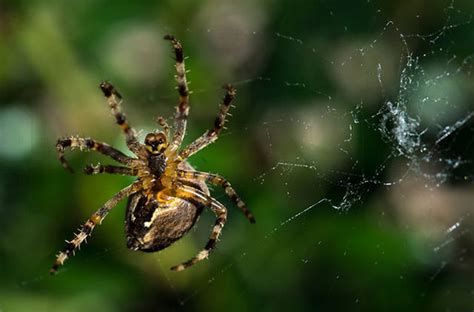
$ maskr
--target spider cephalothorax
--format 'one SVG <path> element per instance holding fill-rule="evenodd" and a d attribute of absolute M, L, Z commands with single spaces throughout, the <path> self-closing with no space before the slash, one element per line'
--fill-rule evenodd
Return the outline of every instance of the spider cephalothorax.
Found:
<path fill-rule="evenodd" d="M 225 117 L 235 96 L 235 89 L 229 85 L 225 87 L 226 92 L 213 127 L 192 143 L 180 150 L 185 133 L 189 109 L 188 105 L 189 93 L 185 75 L 184 56 L 181 44 L 170 34 L 164 38 L 170 41 L 175 53 L 179 99 L 174 120 L 173 136 L 170 136 L 170 130 L 164 118 L 158 117 L 158 123 L 164 130 L 147 134 L 143 144 L 138 141 L 136 132 L 129 124 L 120 107 L 122 96 L 109 82 L 101 82 L 100 87 L 105 96 L 117 123 L 125 134 L 127 146 L 136 157 L 129 157 L 113 147 L 90 138 L 70 137 L 59 139 L 56 146 L 59 159 L 65 169 L 72 171 L 63 154 L 67 148 L 96 151 L 112 158 L 124 166 L 102 165 L 89 165 L 84 170 L 86 174 L 110 173 L 137 176 L 135 182 L 119 191 L 88 219 L 75 236 L 58 255 L 50 272 L 54 274 L 91 233 L 95 226 L 101 223 L 111 209 L 120 201 L 128 197 L 125 226 L 127 245 L 130 249 L 151 252 L 165 248 L 180 238 L 193 227 L 204 207 L 208 207 L 216 214 L 217 218 L 209 240 L 203 250 L 190 260 L 172 268 L 172 270 L 180 271 L 206 258 L 214 247 L 227 218 L 227 210 L 223 205 L 211 196 L 206 183 L 221 186 L 230 198 L 252 223 L 256 220 L 228 182 L 218 175 L 195 171 L 187 161 L 189 157 L 215 141 L 224 126 Z"/>
<path fill-rule="evenodd" d="M 145 144 L 146 148 L 149 153 L 148 158 L 148 166 L 152 174 L 158 179 L 162 176 L 166 168 L 167 157 L 164 153 L 167 146 L 166 135 L 161 132 L 157 133 L 148 133 L 145 139 Z"/>

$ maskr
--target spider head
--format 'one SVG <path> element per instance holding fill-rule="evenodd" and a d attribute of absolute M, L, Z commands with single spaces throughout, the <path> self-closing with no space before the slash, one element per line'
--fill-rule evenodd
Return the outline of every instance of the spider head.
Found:
<path fill-rule="evenodd" d="M 168 145 L 167 138 L 164 132 L 158 132 L 156 133 L 149 133 L 146 135 L 144 143 L 147 150 L 152 154 L 160 154 L 164 152 Z"/>

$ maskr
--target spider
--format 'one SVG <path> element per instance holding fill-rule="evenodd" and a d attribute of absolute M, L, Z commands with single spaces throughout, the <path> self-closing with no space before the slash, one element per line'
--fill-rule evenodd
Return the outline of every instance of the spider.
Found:
<path fill-rule="evenodd" d="M 153 252 L 164 249 L 185 235 L 193 226 L 206 206 L 216 214 L 216 221 L 207 244 L 198 254 L 189 260 L 171 268 L 175 271 L 181 271 L 208 257 L 210 253 L 215 247 L 220 234 L 227 219 L 227 210 L 223 205 L 211 196 L 206 183 L 222 187 L 227 195 L 244 214 L 251 223 L 255 222 L 254 217 L 227 180 L 218 175 L 194 170 L 186 160 L 191 156 L 215 141 L 223 128 L 230 108 L 236 94 L 236 89 L 230 85 L 225 86 L 225 94 L 213 127 L 187 146 L 181 149 L 186 127 L 189 110 L 188 102 L 190 93 L 187 85 L 183 51 L 181 43 L 173 35 L 167 35 L 163 38 L 169 41 L 174 51 L 177 73 L 176 77 L 179 100 L 174 118 L 174 130 L 170 141 L 170 128 L 163 117 L 159 117 L 157 121 L 163 131 L 157 130 L 146 135 L 143 144 L 138 141 L 136 132 L 130 125 L 121 109 L 122 96 L 110 82 L 101 82 L 100 87 L 117 122 L 125 135 L 127 147 L 135 156 L 130 157 L 111 146 L 93 139 L 74 136 L 58 139 L 56 147 L 59 160 L 64 168 L 73 172 L 64 155 L 65 150 L 77 148 L 81 150 L 95 151 L 108 156 L 124 166 L 104 165 L 89 165 L 84 168 L 85 173 L 91 175 L 104 173 L 137 176 L 133 183 L 119 191 L 111 198 L 85 222 L 74 237 L 57 256 L 50 273 L 55 274 L 60 266 L 75 252 L 91 233 L 95 226 L 101 223 L 109 212 L 122 200 L 128 197 L 125 219 L 125 228 L 127 247 L 131 249 L 146 252 Z"/>

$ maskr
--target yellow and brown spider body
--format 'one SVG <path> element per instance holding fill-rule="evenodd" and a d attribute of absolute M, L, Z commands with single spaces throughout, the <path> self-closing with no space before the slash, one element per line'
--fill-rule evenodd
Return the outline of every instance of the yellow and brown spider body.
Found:
<path fill-rule="evenodd" d="M 167 188 L 162 188 L 158 190 L 146 192 L 136 193 L 129 197 L 126 212 L 125 228 L 127 243 L 127 247 L 133 250 L 139 250 L 147 252 L 154 252 L 165 248 L 180 238 L 190 230 L 197 220 L 204 207 L 199 203 L 173 196 Z M 209 196 L 209 191 L 205 183 L 200 182 L 192 186 Z M 184 170 L 193 170 L 191 166 L 185 162 L 180 164 L 180 168 Z"/>
<path fill-rule="evenodd" d="M 227 218 L 227 210 L 223 205 L 211 196 L 206 183 L 221 186 L 229 197 L 253 224 L 255 219 L 230 184 L 223 178 L 217 175 L 195 171 L 186 159 L 215 141 L 223 128 L 228 111 L 235 96 L 235 89 L 229 85 L 225 87 L 226 92 L 213 128 L 207 131 L 191 144 L 181 150 L 181 146 L 185 133 L 189 108 L 188 104 L 189 92 L 186 80 L 183 51 L 180 43 L 172 36 L 168 35 L 164 38 L 170 41 L 174 49 L 177 73 L 176 77 L 179 100 L 174 119 L 174 128 L 173 137 L 169 135 L 170 129 L 163 118 L 159 117 L 158 122 L 165 132 L 158 131 L 147 135 L 143 144 L 138 141 L 136 132 L 129 124 L 120 107 L 122 96 L 110 83 L 103 81 L 100 85 L 117 123 L 125 134 L 127 146 L 136 156 L 129 157 L 105 143 L 99 142 L 90 138 L 70 137 L 59 139 L 56 146 L 58 153 L 58 157 L 64 168 L 72 171 L 63 154 L 67 148 L 96 151 L 117 161 L 124 166 L 104 165 L 89 165 L 84 170 L 87 175 L 106 173 L 136 176 L 135 182 L 119 191 L 86 221 L 75 236 L 58 255 L 50 272 L 55 273 L 60 266 L 75 252 L 91 233 L 95 226 L 101 223 L 108 213 L 120 201 L 128 197 L 125 225 L 127 245 L 130 249 L 151 252 L 164 249 L 187 233 L 193 226 L 204 208 L 210 208 L 216 215 L 216 221 L 209 239 L 203 250 L 190 260 L 172 268 L 172 270 L 180 271 L 208 257 L 215 245 Z"/>

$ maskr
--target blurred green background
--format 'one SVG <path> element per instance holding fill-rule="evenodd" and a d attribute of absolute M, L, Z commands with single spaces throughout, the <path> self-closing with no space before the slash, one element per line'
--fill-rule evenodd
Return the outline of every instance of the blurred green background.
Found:
<path fill-rule="evenodd" d="M 137 311 L 188 311 L 401 311 L 471 311 L 474 307 L 474 268 L 472 203 L 474 199 L 472 153 L 474 124 L 470 124 L 474 96 L 471 58 L 474 52 L 473 1 L 389 1 L 283 1 L 2 1 L 0 10 L 0 311 Z M 159 253 L 147 254 L 126 249 L 123 225 L 125 202 L 116 207 L 83 247 L 54 278 L 47 275 L 55 256 L 77 227 L 117 191 L 133 180 L 120 176 L 84 176 L 79 170 L 87 164 L 113 162 L 94 153 L 67 153 L 77 174 L 66 173 L 57 161 L 54 147 L 57 138 L 68 135 L 90 136 L 125 150 L 124 140 L 97 86 L 103 80 L 111 80 L 125 98 L 123 107 L 132 125 L 146 134 L 156 128 L 155 117 L 172 115 L 177 100 L 171 47 L 161 38 L 170 32 L 183 43 L 192 91 L 190 119 L 185 143 L 189 143 L 212 124 L 223 92 L 221 85 L 231 82 L 239 89 L 233 117 L 217 142 L 189 160 L 197 169 L 221 174 L 229 179 L 257 217 L 257 225 L 250 225 L 219 189 L 213 189 L 215 196 L 229 208 L 229 218 L 217 249 L 208 260 L 178 274 L 168 268 L 193 256 L 204 246 L 213 224 L 213 214 L 206 210 L 196 227 L 183 239 Z"/>

